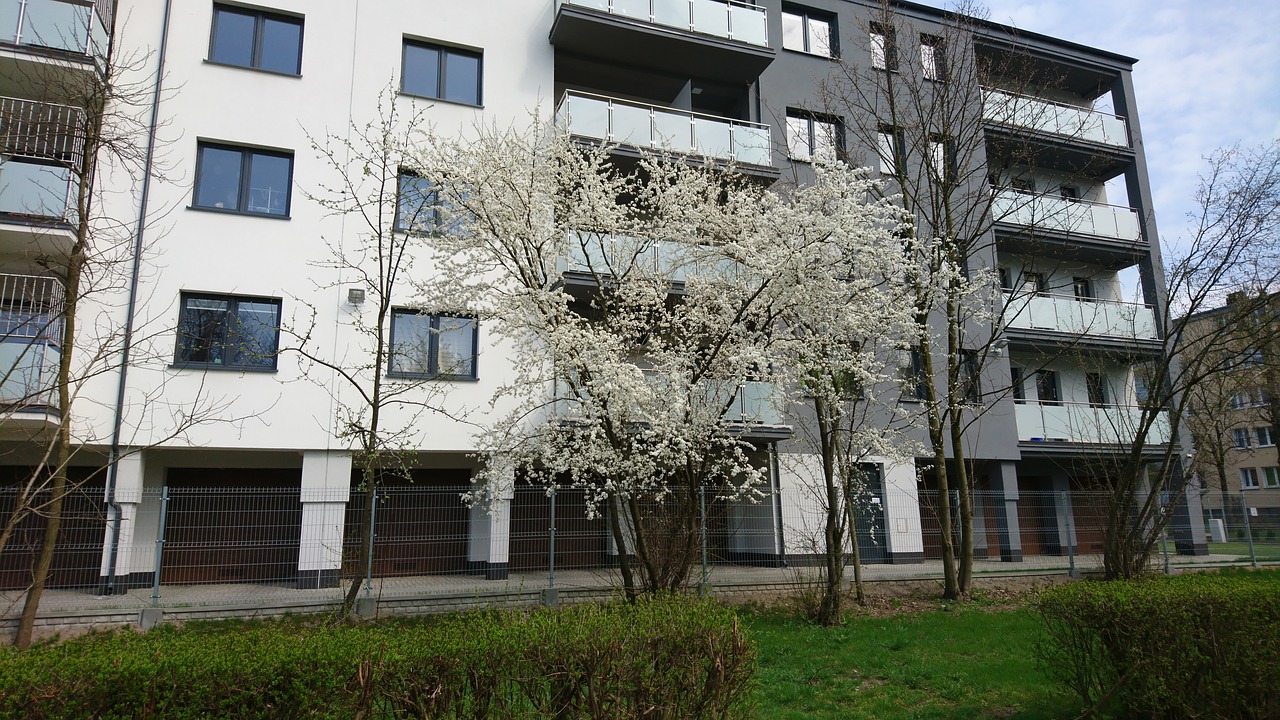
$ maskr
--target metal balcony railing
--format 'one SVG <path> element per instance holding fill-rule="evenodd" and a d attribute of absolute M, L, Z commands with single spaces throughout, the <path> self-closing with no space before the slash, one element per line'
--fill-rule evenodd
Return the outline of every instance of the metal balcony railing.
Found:
<path fill-rule="evenodd" d="M 1158 339 L 1153 308 L 1143 304 L 1091 299 L 1059 294 L 1006 292 L 1006 328 L 1047 330 L 1078 335 L 1106 337 L 1125 341 Z"/>
<path fill-rule="evenodd" d="M 692 155 L 756 166 L 773 167 L 769 126 L 670 108 L 631 102 L 603 96 L 573 91 L 567 91 L 557 106 L 557 121 L 574 136 L 654 151 Z"/>
<path fill-rule="evenodd" d="M 733 0 L 559 0 L 560 3 L 588 8 L 627 18 L 768 48 L 767 14 L 765 9 Z"/>
<path fill-rule="evenodd" d="M 64 290 L 60 281 L 53 277 L 0 274 L 0 404 L 19 409 L 27 407 L 49 407 L 54 405 L 53 391 L 58 371 L 63 328 Z"/>
<path fill-rule="evenodd" d="M 673 282 L 683 283 L 695 276 L 718 281 L 736 282 L 744 270 L 741 264 L 705 247 L 677 241 L 658 241 L 642 238 L 594 233 L 570 232 L 569 252 L 561 270 L 565 272 L 615 277 L 638 272 L 647 276 L 665 277 Z"/>
<path fill-rule="evenodd" d="M 984 87 L 983 117 L 989 122 L 1063 136 L 1071 139 L 1124 148 L 1131 147 L 1126 120 L 1122 117 L 1085 108 Z"/>
<path fill-rule="evenodd" d="M 1005 188 L 995 191 L 991 208 L 994 221 L 1040 229 L 1087 235 L 1127 242 L 1139 242 L 1142 238 L 1137 210 L 1131 208 L 1081 201 Z"/>
<path fill-rule="evenodd" d="M 773 383 L 762 381 L 751 381 L 740 384 L 728 384 L 718 381 L 706 380 L 699 383 L 696 394 L 702 394 L 696 401 L 706 403 L 710 406 L 722 406 L 727 402 L 728 408 L 722 417 L 724 422 L 739 425 L 781 426 L 787 425 L 778 409 L 781 390 Z M 582 415 L 580 397 L 572 396 L 567 388 L 557 386 L 556 391 L 556 416 L 571 420 Z M 662 378 L 646 372 L 647 381 L 657 384 Z"/>
<path fill-rule="evenodd" d="M 90 56 L 105 52 L 113 21 L 111 0 L 0 0 L 0 42 L 18 45 L 59 50 Z"/>
<path fill-rule="evenodd" d="M 1026 442 L 1068 442 L 1090 444 L 1129 444 L 1133 442 L 1141 419 L 1142 408 L 1135 406 L 1107 405 L 1098 406 L 1076 403 L 1058 403 L 1018 402 L 1015 411 L 1019 440 Z M 1151 425 L 1146 440 L 1146 444 L 1161 445 L 1169 443 L 1170 431 L 1167 414 L 1163 410 Z"/>
<path fill-rule="evenodd" d="M 44 218 L 73 223 L 75 219 L 74 185 L 73 180 L 83 161 L 85 116 L 79 108 L 0 96 L 0 213 Z"/>

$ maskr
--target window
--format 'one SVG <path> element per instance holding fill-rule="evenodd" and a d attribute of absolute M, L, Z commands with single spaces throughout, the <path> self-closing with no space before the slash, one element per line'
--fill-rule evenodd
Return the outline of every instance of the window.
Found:
<path fill-rule="evenodd" d="M 902 378 L 904 385 L 904 394 L 906 399 L 913 400 L 926 400 L 928 389 L 926 385 L 929 381 L 925 373 L 923 353 L 917 348 L 911 348 L 908 352 L 902 370 Z"/>
<path fill-rule="evenodd" d="M 440 223 L 438 208 L 438 194 L 433 183 L 414 174 L 402 171 L 398 176 L 397 200 L 395 230 L 402 232 L 426 234 L 435 231 Z"/>
<path fill-rule="evenodd" d="M 1003 267 L 998 268 L 1000 286 L 1002 290 L 1009 291 L 1013 290 L 1012 274 L 1009 268 Z"/>
<path fill-rule="evenodd" d="M 1259 486 L 1257 468 L 1242 468 L 1239 470 L 1241 490 L 1258 489 Z"/>
<path fill-rule="evenodd" d="M 928 147 L 930 165 L 935 181 L 942 183 L 948 183 L 954 181 L 956 174 L 953 159 L 953 154 L 950 143 L 944 138 L 930 138 Z"/>
<path fill-rule="evenodd" d="M 870 24 L 869 43 L 872 68 L 880 70 L 897 70 L 897 56 L 895 39 L 893 27 L 874 22 Z"/>
<path fill-rule="evenodd" d="M 1080 191 L 1078 187 L 1069 185 L 1062 185 L 1059 189 L 1060 197 L 1066 200 L 1074 202 L 1079 201 L 1080 197 Z"/>
<path fill-rule="evenodd" d="M 1042 370 L 1036 373 L 1036 385 L 1039 402 L 1047 404 L 1059 404 L 1061 400 L 1059 392 L 1058 377 L 1056 371 L 1046 370 Z"/>
<path fill-rule="evenodd" d="M 300 75 L 303 19 L 240 7 L 214 5 L 209 55 L 211 62 L 292 75 Z"/>
<path fill-rule="evenodd" d="M 1245 367 L 1260 367 L 1263 363 L 1262 351 L 1256 349 L 1252 349 L 1245 352 L 1240 356 L 1239 365 Z"/>
<path fill-rule="evenodd" d="M 1047 294 L 1048 288 L 1046 279 L 1043 273 L 1035 272 L 1023 272 L 1022 277 L 1023 291 L 1043 295 Z"/>
<path fill-rule="evenodd" d="M 920 58 L 924 79 L 935 81 L 945 81 L 945 57 L 943 40 L 941 37 L 921 34 L 920 39 Z"/>
<path fill-rule="evenodd" d="M 835 25 L 834 18 L 805 10 L 795 8 L 783 9 L 782 16 L 783 45 L 784 49 L 829 57 L 837 57 Z"/>
<path fill-rule="evenodd" d="M 1023 384 L 1024 376 L 1024 369 L 1017 366 L 1011 366 L 1011 377 L 1012 393 L 1014 401 L 1020 403 L 1025 401 L 1025 393 Z"/>
<path fill-rule="evenodd" d="M 482 55 L 478 52 L 405 40 L 403 47 L 401 92 L 410 95 L 478 106 L 482 104 Z"/>
<path fill-rule="evenodd" d="M 399 309 L 392 312 L 391 327 L 391 349 L 388 367 L 388 376 L 410 378 L 461 379 L 473 380 L 477 378 L 478 319 L 471 317 L 429 314 L 407 309 Z"/>
<path fill-rule="evenodd" d="M 1237 428 L 1232 430 L 1233 444 L 1236 449 L 1248 449 L 1251 445 L 1250 436 L 1248 430 L 1243 428 Z"/>
<path fill-rule="evenodd" d="M 1027 193 L 1035 193 L 1036 187 L 1034 178 L 1028 177 L 1010 178 L 1009 184 L 1010 188 L 1016 191 Z"/>
<path fill-rule="evenodd" d="M 1264 487 L 1269 488 L 1276 488 L 1280 487 L 1280 468 L 1276 467 L 1267 467 L 1263 469 Z"/>
<path fill-rule="evenodd" d="M 1089 403 L 1092 407 L 1101 407 L 1107 405 L 1107 390 L 1105 376 L 1100 373 L 1094 373 L 1090 372 L 1085 374 L 1086 382 L 1086 387 Z"/>
<path fill-rule="evenodd" d="M 1075 298 L 1079 300 L 1093 300 L 1095 297 L 1090 279 L 1086 277 L 1073 277 L 1073 290 Z"/>
<path fill-rule="evenodd" d="M 966 402 L 978 404 L 981 400 L 980 367 L 980 357 L 976 350 L 961 349 L 961 361 L 958 368 L 957 389 Z"/>
<path fill-rule="evenodd" d="M 836 162 L 842 145 L 841 126 L 837 121 L 818 117 L 799 111 L 789 110 L 787 120 L 787 143 L 789 157 L 795 160 L 825 162 Z"/>
<path fill-rule="evenodd" d="M 262 298 L 222 295 L 183 293 L 180 299 L 180 313 L 175 365 L 214 367 L 248 370 L 275 370 L 280 320 L 281 300 L 277 298 Z"/>
<path fill-rule="evenodd" d="M 890 126 L 881 126 L 878 133 L 878 152 L 880 161 L 879 166 L 880 172 L 886 174 L 896 174 L 898 168 L 905 168 L 905 158 L 903 152 L 904 138 L 901 130 Z"/>
<path fill-rule="evenodd" d="M 1262 426 L 1254 428 L 1254 434 L 1257 442 L 1257 446 L 1262 447 L 1275 446 L 1275 429 L 1270 426 Z"/>
<path fill-rule="evenodd" d="M 193 206 L 197 208 L 252 214 L 287 217 L 290 209 L 290 193 L 293 158 L 291 154 L 221 145 L 201 143 L 198 150 Z"/>

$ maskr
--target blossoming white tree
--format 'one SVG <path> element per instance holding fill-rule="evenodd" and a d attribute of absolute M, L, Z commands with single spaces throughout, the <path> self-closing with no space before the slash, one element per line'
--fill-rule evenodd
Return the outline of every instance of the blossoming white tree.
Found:
<path fill-rule="evenodd" d="M 424 302 L 437 306 L 463 298 L 505 344 L 516 363 L 514 381 L 499 389 L 494 405 L 505 409 L 485 424 L 477 444 L 487 463 L 477 476 L 479 498 L 506 490 L 515 475 L 551 488 L 584 489 L 591 511 L 606 513 L 628 595 L 684 587 L 699 546 L 700 489 L 737 501 L 757 499 L 767 486 L 768 466 L 750 431 L 788 403 L 779 395 L 764 403 L 759 390 L 798 387 L 793 374 L 774 361 L 794 356 L 799 336 L 781 330 L 811 308 L 822 317 L 860 318 L 857 331 L 866 338 L 889 333 L 884 299 L 903 257 L 892 234 L 900 217 L 889 203 L 871 200 L 870 183 L 861 171 L 831 167 L 814 186 L 784 195 L 764 189 L 727 170 L 649 154 L 627 169 L 616 163 L 606 147 L 583 148 L 560 131 L 536 127 L 526 132 L 480 129 L 470 139 L 430 138 L 415 161 L 417 170 L 436 184 L 444 231 L 432 240 L 435 275 L 421 287 Z M 811 293 L 816 274 L 851 283 L 843 292 Z M 856 373 L 867 356 L 853 352 L 846 363 Z"/>

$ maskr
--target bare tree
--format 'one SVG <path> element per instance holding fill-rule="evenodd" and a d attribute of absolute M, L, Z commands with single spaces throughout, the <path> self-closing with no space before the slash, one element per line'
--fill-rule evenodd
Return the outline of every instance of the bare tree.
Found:
<path fill-rule="evenodd" d="M 1238 322 L 1200 322 L 1203 313 L 1224 304 L 1234 292 L 1231 319 L 1268 315 L 1280 275 L 1280 142 L 1255 149 L 1227 148 L 1210 157 L 1199 187 L 1192 234 L 1175 245 L 1167 260 L 1163 290 L 1169 301 L 1156 320 L 1165 330 L 1161 354 L 1140 368 L 1140 385 L 1146 389 L 1137 413 L 1124 418 L 1113 432 L 1121 451 L 1097 456 L 1110 498 L 1104 538 L 1104 570 L 1108 578 L 1128 578 L 1145 572 L 1160 535 L 1172 524 L 1184 544 L 1194 541 L 1174 519 L 1187 509 L 1183 501 L 1190 485 L 1182 452 L 1195 421 L 1188 422 L 1197 401 L 1230 386 L 1227 379 L 1242 366 L 1249 366 L 1259 346 L 1274 343 L 1275 324 L 1258 323 L 1244 334 Z"/>
<path fill-rule="evenodd" d="M 319 137 L 308 135 L 313 149 L 333 174 L 300 191 L 331 215 L 350 219 L 354 228 L 335 238 L 325 238 L 326 256 L 315 260 L 313 266 L 330 272 L 317 281 L 320 290 L 356 292 L 338 299 L 347 304 L 340 325 L 348 335 L 344 343 L 321 342 L 314 333 L 320 308 L 300 297 L 296 300 L 307 310 L 283 325 L 281 352 L 299 355 L 304 377 L 332 394 L 335 404 L 334 436 L 351 448 L 365 503 L 357 538 L 364 558 L 371 555 L 374 541 L 372 526 L 378 486 L 388 477 L 407 477 L 427 427 L 422 418 L 432 414 L 448 415 L 443 403 L 449 384 L 436 380 L 471 374 L 475 358 L 467 351 L 455 357 L 429 352 L 434 340 L 455 331 L 475 328 L 464 307 L 414 307 L 414 263 L 423 253 L 432 234 L 444 232 L 437 192 L 412 163 L 413 147 L 425 137 L 425 117 L 419 109 L 405 115 L 398 108 L 393 84 L 379 94 L 376 117 L 366 123 Z M 456 326 L 407 321 L 416 327 L 392 337 L 393 313 L 403 312 L 429 319 L 432 311 L 456 311 Z M 365 575 L 355 573 L 345 594 L 341 614 L 350 612 Z"/>

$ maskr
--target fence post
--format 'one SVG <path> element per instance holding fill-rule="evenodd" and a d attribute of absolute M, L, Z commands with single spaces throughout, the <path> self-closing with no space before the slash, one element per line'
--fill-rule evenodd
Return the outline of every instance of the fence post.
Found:
<path fill-rule="evenodd" d="M 372 505 L 369 510 L 368 546 L 366 562 L 366 598 L 371 597 L 372 589 L 372 572 L 373 558 L 374 554 L 373 550 L 376 537 L 376 511 L 378 500 L 378 490 L 375 486 L 371 499 Z"/>
<path fill-rule="evenodd" d="M 701 566 L 701 581 L 699 589 L 699 594 L 705 594 L 708 580 L 707 559 L 707 528 L 706 515 L 705 486 L 700 486 L 699 490 L 700 510 Z"/>
<path fill-rule="evenodd" d="M 556 523 L 556 491 L 554 487 L 550 491 L 550 516 L 549 539 L 549 590 L 554 592 L 555 586 L 555 545 Z"/>
<path fill-rule="evenodd" d="M 964 530 L 963 525 L 963 513 L 960 507 L 960 498 L 959 489 L 950 491 L 952 498 L 951 506 L 953 510 L 956 522 L 955 529 L 956 537 L 952 540 L 957 541 L 963 537 Z"/>
<path fill-rule="evenodd" d="M 1066 526 L 1066 532 L 1069 563 L 1069 577 L 1073 578 L 1077 577 L 1075 557 L 1075 541 L 1072 518 L 1072 512 L 1068 511 L 1064 515 Z M 1069 509 L 1068 500 L 1068 491 L 1061 491 L 1062 506 Z"/>
<path fill-rule="evenodd" d="M 1242 489 L 1240 495 L 1242 515 L 1250 556 L 1251 564 L 1253 568 L 1257 569 L 1258 565 L 1251 528 L 1251 524 L 1249 518 L 1249 510 L 1245 494 Z"/>
<path fill-rule="evenodd" d="M 154 564 L 152 607 L 158 607 L 159 597 L 163 547 L 165 542 L 165 534 L 169 496 L 169 489 L 166 485 L 162 491 L 161 506 Z"/>

